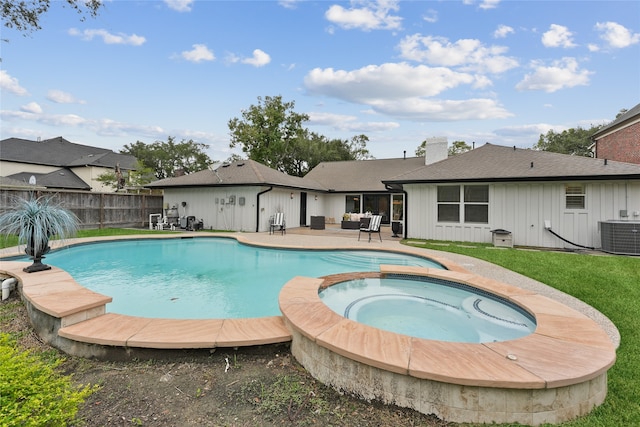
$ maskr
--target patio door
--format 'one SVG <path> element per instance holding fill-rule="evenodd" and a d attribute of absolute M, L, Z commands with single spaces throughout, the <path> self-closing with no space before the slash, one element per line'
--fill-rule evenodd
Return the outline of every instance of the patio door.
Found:
<path fill-rule="evenodd" d="M 390 214 L 391 198 L 389 194 L 363 194 L 363 212 L 370 212 L 375 215 L 381 215 L 383 224 L 390 224 Z"/>

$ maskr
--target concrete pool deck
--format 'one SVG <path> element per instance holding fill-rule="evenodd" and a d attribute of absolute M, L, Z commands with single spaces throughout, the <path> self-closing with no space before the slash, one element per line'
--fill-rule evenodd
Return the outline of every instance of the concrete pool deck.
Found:
<path fill-rule="evenodd" d="M 357 231 L 292 229 L 286 235 L 262 233 L 183 233 L 139 236 L 145 238 L 190 237 L 231 237 L 245 244 L 308 249 L 379 249 L 426 256 L 447 266 L 450 271 L 382 266 L 381 273 L 399 270 L 413 274 L 436 275 L 489 290 L 517 303 L 535 315 L 539 325 L 534 334 L 517 340 L 480 344 L 451 343 L 418 339 L 375 329 L 344 318 L 333 312 L 319 300 L 318 291 L 325 279 L 296 277 L 283 286 L 279 299 L 282 316 L 252 319 L 219 319 L 197 320 L 153 319 L 109 313 L 105 309 L 111 298 L 83 288 L 65 272 L 56 268 L 43 272 L 28 274 L 21 269 L 30 263 L 0 260 L 0 272 L 18 278 L 20 291 L 36 331 L 46 341 L 71 354 L 88 357 L 109 357 L 114 351 L 136 356 L 135 349 L 160 350 L 211 349 L 292 342 L 292 353 L 316 378 L 339 389 L 351 391 L 364 397 L 411 408 L 455 422 L 519 422 L 530 425 L 565 421 L 587 413 L 605 400 L 607 388 L 606 371 L 613 365 L 620 336 L 614 325 L 597 310 L 570 296 L 513 272 L 473 258 L 403 245 L 386 234 L 381 241 L 357 240 Z M 135 235 L 94 239 L 72 239 L 68 244 L 100 240 L 132 239 Z M 14 250 L 4 251 L 1 255 L 17 255 Z"/>

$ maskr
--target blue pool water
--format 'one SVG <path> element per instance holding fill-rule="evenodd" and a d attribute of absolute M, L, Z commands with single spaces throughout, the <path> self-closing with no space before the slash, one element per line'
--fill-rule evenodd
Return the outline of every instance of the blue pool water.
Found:
<path fill-rule="evenodd" d="M 322 250 L 293 250 L 261 248 L 238 243 L 235 239 L 219 238 L 193 238 L 189 239 L 142 239 L 77 245 L 47 254 L 44 262 L 67 271 L 82 286 L 114 298 L 107 308 L 108 312 L 146 317 L 189 319 L 222 318 L 250 318 L 279 315 L 278 294 L 283 285 L 295 276 L 317 277 L 345 272 L 368 271 L 379 271 L 379 264 L 405 265 L 442 268 L 440 264 L 425 258 L 388 252 L 372 251 Z"/>
<path fill-rule="evenodd" d="M 510 340 L 531 334 L 536 328 L 535 319 L 520 308 L 496 296 L 485 292 L 474 290 L 470 287 L 446 281 L 421 277 L 377 278 L 356 279 L 336 284 L 321 291 L 320 298 L 334 311 L 348 318 L 380 329 L 420 338 L 453 342 L 479 343 Z"/>

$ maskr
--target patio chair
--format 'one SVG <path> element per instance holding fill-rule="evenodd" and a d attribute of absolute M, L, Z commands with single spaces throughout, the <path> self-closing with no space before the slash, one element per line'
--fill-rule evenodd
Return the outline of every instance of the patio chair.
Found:
<path fill-rule="evenodd" d="M 280 212 L 275 214 L 272 218 L 270 222 L 270 234 L 274 233 L 276 229 L 280 231 L 281 231 L 282 234 L 286 234 L 286 223 L 284 217 L 284 213 Z"/>
<path fill-rule="evenodd" d="M 380 229 L 381 225 L 382 215 L 372 215 L 370 221 L 368 225 L 362 224 L 359 229 L 358 240 L 360 240 L 360 235 L 363 231 L 369 233 L 369 243 L 371 240 L 371 233 L 378 233 L 381 242 L 382 242 Z"/>

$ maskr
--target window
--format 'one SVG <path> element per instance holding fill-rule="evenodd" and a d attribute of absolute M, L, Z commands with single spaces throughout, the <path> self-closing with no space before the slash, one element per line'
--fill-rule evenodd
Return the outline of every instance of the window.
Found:
<path fill-rule="evenodd" d="M 440 186 L 437 188 L 438 192 L 438 222 L 444 222 L 484 223 L 488 223 L 488 212 L 489 194 L 488 185 L 466 185 L 464 186 Z"/>
<path fill-rule="evenodd" d="M 584 185 L 580 184 L 566 184 L 565 187 L 565 191 L 566 209 L 585 209 L 585 190 Z"/>
<path fill-rule="evenodd" d="M 460 186 L 437 186 L 438 198 L 438 221 L 443 222 L 460 222 Z"/>
<path fill-rule="evenodd" d="M 346 195 L 345 202 L 345 212 L 348 213 L 360 213 L 360 199 L 359 195 L 355 195 L 351 194 L 353 195 Z"/>
<path fill-rule="evenodd" d="M 487 185 L 475 185 L 471 186 L 464 186 L 464 222 L 469 223 L 488 223 L 488 209 L 489 193 Z"/>

